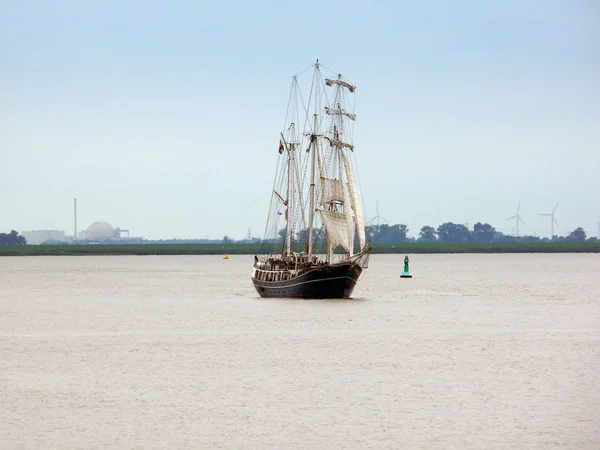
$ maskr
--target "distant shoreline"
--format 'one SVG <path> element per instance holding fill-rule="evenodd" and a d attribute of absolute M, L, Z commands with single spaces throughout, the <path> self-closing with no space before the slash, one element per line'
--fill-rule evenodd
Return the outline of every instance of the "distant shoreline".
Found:
<path fill-rule="evenodd" d="M 104 255 L 222 255 L 226 253 L 232 255 L 251 255 L 263 253 L 260 244 L 237 244 L 114 244 L 68 245 L 16 245 L 0 246 L 0 256 L 33 256 Z M 600 241 L 587 241 L 585 242 L 546 242 L 524 243 L 409 243 L 385 244 L 373 244 L 373 254 L 436 254 L 459 253 L 600 253 Z"/>

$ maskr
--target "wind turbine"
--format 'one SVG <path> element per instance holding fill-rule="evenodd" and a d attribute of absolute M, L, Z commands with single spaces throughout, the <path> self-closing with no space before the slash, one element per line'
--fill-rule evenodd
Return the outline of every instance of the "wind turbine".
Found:
<path fill-rule="evenodd" d="M 552 240 L 554 236 L 554 225 L 556 224 L 557 228 L 559 226 L 554 216 L 554 214 L 556 210 L 559 203 L 558 201 L 551 213 L 542 214 L 538 214 L 538 215 L 543 216 L 550 216 L 551 218 L 551 233 L 550 240 Z"/>
<path fill-rule="evenodd" d="M 386 219 L 379 215 L 378 206 L 378 202 L 377 200 L 376 207 L 376 216 L 367 222 L 370 224 L 374 221 L 376 220 L 377 228 L 379 231 L 379 221 L 380 219 L 388 223 L 389 225 L 389 223 Z"/>
<path fill-rule="evenodd" d="M 517 209 L 516 214 L 512 216 L 507 218 L 506 220 L 516 219 L 516 235 L 518 238 L 519 234 L 519 221 L 524 225 L 525 225 L 524 221 L 521 218 L 519 214 L 520 205 L 520 201 L 519 201 Z"/>

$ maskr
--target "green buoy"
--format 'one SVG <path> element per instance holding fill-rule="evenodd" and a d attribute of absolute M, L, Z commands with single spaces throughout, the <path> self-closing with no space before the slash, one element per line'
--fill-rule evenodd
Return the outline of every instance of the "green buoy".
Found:
<path fill-rule="evenodd" d="M 402 278 L 412 278 L 412 275 L 409 270 L 409 259 L 407 255 L 406 255 L 404 259 L 404 270 L 400 276 Z"/>

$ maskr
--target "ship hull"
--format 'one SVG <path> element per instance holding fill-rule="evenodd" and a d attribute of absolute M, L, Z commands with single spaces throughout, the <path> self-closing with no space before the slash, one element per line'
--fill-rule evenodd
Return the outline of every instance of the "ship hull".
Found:
<path fill-rule="evenodd" d="M 362 268 L 356 264 L 346 263 L 341 264 L 318 266 L 311 270 L 293 279 L 282 281 L 263 281 L 252 278 L 253 284 L 260 297 L 290 298 L 323 299 L 350 298 L 360 275 L 362 272 Z"/>

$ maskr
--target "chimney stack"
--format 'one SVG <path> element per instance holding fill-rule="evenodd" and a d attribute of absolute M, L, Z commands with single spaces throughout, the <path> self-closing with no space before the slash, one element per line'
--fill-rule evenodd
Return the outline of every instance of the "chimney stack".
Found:
<path fill-rule="evenodd" d="M 75 197 L 74 199 L 74 238 L 76 241 L 77 237 L 77 201 Z"/>

